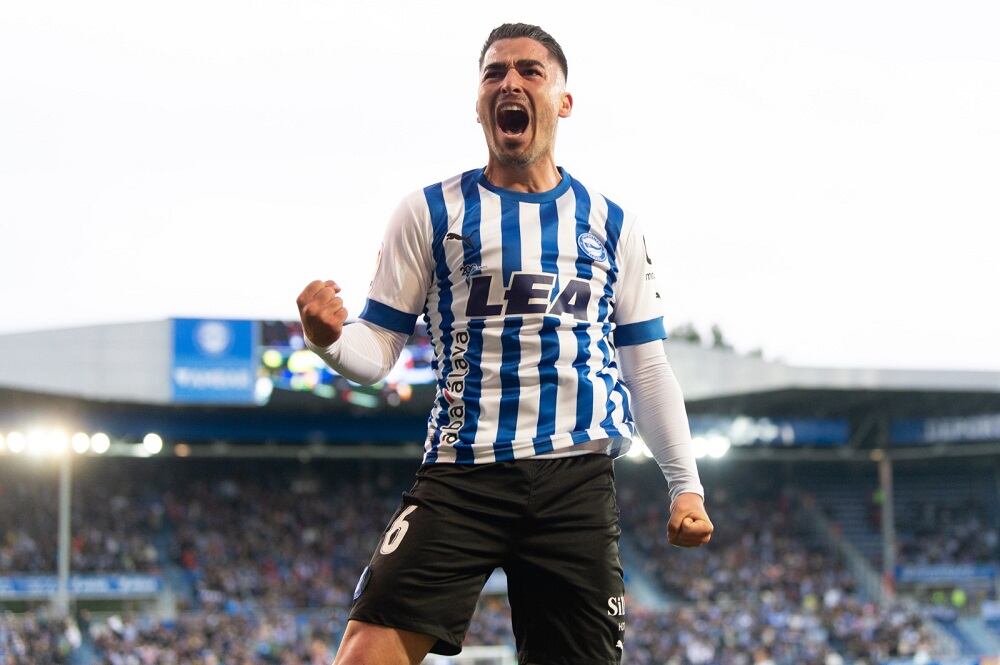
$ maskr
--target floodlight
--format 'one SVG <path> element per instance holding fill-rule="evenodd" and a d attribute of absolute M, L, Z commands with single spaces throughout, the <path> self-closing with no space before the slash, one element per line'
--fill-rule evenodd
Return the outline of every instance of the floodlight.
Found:
<path fill-rule="evenodd" d="M 161 437 L 155 433 L 147 433 L 143 439 L 142 445 L 145 451 L 152 455 L 159 453 L 163 447 L 163 442 Z"/>
<path fill-rule="evenodd" d="M 45 433 L 39 429 L 33 429 L 28 432 L 26 438 L 26 452 L 31 455 L 40 456 L 46 452 L 47 442 Z"/>
<path fill-rule="evenodd" d="M 44 442 L 44 448 L 45 452 L 55 455 L 62 455 L 67 453 L 69 446 L 69 439 L 67 433 L 62 429 L 54 428 L 45 433 Z"/>
<path fill-rule="evenodd" d="M 12 431 L 7 436 L 7 448 L 13 453 L 18 454 L 24 451 L 26 446 L 26 441 L 23 435 L 17 431 Z"/>
<path fill-rule="evenodd" d="M 86 453 L 90 446 L 90 437 L 86 434 L 82 432 L 76 432 L 71 439 L 71 444 L 72 448 L 76 453 L 81 454 Z"/>
<path fill-rule="evenodd" d="M 717 435 L 711 435 L 707 438 L 706 447 L 706 451 L 709 456 L 716 459 L 723 457 L 727 453 L 731 446 L 730 440 L 724 436 L 715 434 Z"/>
<path fill-rule="evenodd" d="M 635 462 L 641 462 L 644 458 L 644 451 L 646 447 L 643 441 L 640 437 L 637 436 L 632 439 L 631 445 L 626 453 L 626 457 L 631 459 Z"/>
<path fill-rule="evenodd" d="M 692 437 L 692 451 L 695 458 L 700 459 L 704 457 L 707 453 L 707 442 L 705 438 L 700 436 Z"/>
<path fill-rule="evenodd" d="M 98 454 L 105 454 L 110 448 L 110 439 L 106 433 L 98 432 L 91 436 L 90 441 L 91 449 Z"/>

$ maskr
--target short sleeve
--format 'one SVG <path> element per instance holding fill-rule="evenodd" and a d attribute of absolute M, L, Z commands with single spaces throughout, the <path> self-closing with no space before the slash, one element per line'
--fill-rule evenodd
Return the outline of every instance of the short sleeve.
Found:
<path fill-rule="evenodd" d="M 403 200 L 391 217 L 385 233 L 378 258 L 374 277 L 371 283 L 366 304 L 359 318 L 388 330 L 412 335 L 418 317 L 424 307 L 432 272 L 430 223 L 426 208 L 421 206 L 422 198 L 411 196 Z"/>
<path fill-rule="evenodd" d="M 641 230 L 633 218 L 625 228 L 618 252 L 619 279 L 616 283 L 616 305 L 612 315 L 616 325 L 613 334 L 615 346 L 634 345 L 667 338 L 662 315 L 662 301 L 656 285 L 655 271 Z"/>

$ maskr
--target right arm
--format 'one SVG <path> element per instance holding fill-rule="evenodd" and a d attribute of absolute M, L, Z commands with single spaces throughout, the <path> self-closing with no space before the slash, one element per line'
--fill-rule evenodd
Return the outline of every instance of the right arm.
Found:
<path fill-rule="evenodd" d="M 297 302 L 307 347 L 318 355 L 333 369 L 350 380 L 367 385 L 379 382 L 391 371 L 424 306 L 432 269 L 430 224 L 421 198 L 409 197 L 402 202 L 391 218 L 385 233 L 376 271 L 370 287 L 368 300 L 357 323 L 345 325 L 348 314 L 339 295 L 340 288 L 333 280 L 311 282 L 298 297 Z"/>

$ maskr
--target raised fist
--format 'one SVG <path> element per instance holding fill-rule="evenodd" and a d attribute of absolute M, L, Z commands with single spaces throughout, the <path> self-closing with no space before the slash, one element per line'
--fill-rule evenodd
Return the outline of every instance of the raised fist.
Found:
<path fill-rule="evenodd" d="M 326 347 L 338 340 L 342 332 L 344 323 L 348 315 L 341 298 L 337 296 L 341 289 L 333 280 L 314 280 L 307 285 L 297 299 L 297 303 L 305 335 L 314 345 Z"/>

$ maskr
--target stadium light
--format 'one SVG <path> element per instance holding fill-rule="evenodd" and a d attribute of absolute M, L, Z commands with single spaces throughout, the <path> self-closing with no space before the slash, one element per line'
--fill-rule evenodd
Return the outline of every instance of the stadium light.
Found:
<path fill-rule="evenodd" d="M 46 452 L 47 445 L 46 434 L 40 429 L 33 429 L 28 431 L 26 438 L 26 451 L 29 455 L 40 456 Z"/>
<path fill-rule="evenodd" d="M 731 446 L 731 442 L 727 437 L 720 435 L 711 435 L 707 438 L 706 445 L 706 451 L 709 456 L 715 459 L 723 457 L 729 450 Z"/>
<path fill-rule="evenodd" d="M 89 436 L 82 432 L 76 432 L 71 439 L 71 446 L 74 451 L 79 454 L 84 454 L 89 450 L 91 441 Z"/>
<path fill-rule="evenodd" d="M 93 434 L 90 438 L 90 446 L 93 451 L 98 454 L 105 454 L 110 448 L 110 439 L 107 434 L 101 432 Z"/>
<path fill-rule="evenodd" d="M 163 447 L 163 440 L 157 433 L 149 433 L 144 436 L 142 443 L 143 448 L 149 455 L 154 455 L 160 452 Z"/>
<path fill-rule="evenodd" d="M 17 431 L 11 431 L 7 437 L 7 446 L 10 451 L 15 454 L 18 454 L 24 451 L 26 446 L 24 435 Z"/>
<path fill-rule="evenodd" d="M 700 436 L 696 436 L 692 438 L 692 453 L 696 459 L 700 459 L 706 456 L 707 452 L 707 442 L 705 438 Z"/>
<path fill-rule="evenodd" d="M 57 456 L 67 454 L 69 447 L 69 438 L 67 434 L 64 430 L 57 428 L 52 428 L 45 433 L 44 438 L 44 451 L 49 454 Z"/>
<path fill-rule="evenodd" d="M 640 437 L 637 436 L 632 439 L 631 445 L 625 455 L 634 462 L 641 462 L 643 459 L 643 450 L 646 446 Z"/>

